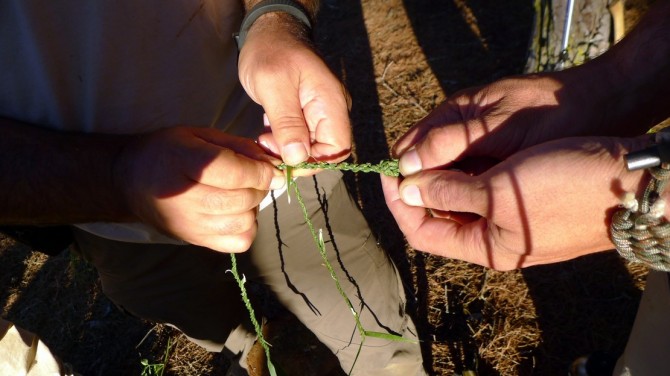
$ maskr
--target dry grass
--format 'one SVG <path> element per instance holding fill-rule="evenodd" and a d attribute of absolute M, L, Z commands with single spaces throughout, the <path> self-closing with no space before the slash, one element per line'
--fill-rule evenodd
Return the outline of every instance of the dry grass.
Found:
<path fill-rule="evenodd" d="M 621 352 L 633 319 L 645 275 L 644 268 L 627 266 L 614 253 L 603 253 L 560 264 L 506 273 L 495 272 L 462 262 L 431 256 L 409 250 L 384 205 L 377 176 L 346 176 L 379 240 L 398 265 L 413 299 L 409 305 L 417 321 L 428 366 L 435 375 L 459 374 L 468 369 L 477 369 L 480 375 L 564 375 L 573 358 L 597 350 Z M 436 2 L 388 0 L 342 1 L 325 1 L 316 38 L 329 65 L 345 80 L 353 99 L 352 114 L 357 161 L 372 162 L 389 156 L 389 146 L 414 123 L 456 90 L 522 71 L 532 15 L 532 1 L 465 0 Z M 40 334 L 56 353 L 86 375 L 140 374 L 140 359 L 161 360 L 169 337 L 173 343 L 166 374 L 179 375 L 223 374 L 228 365 L 221 355 L 206 353 L 172 329 L 123 315 L 103 296 L 94 271 L 88 266 L 70 259 L 68 253 L 49 258 L 0 237 L 0 304 L 2 316 Z M 313 359 L 326 359 L 308 334 L 301 333 L 295 340 L 297 323 L 284 315 L 278 319 L 273 339 L 277 353 L 299 347 Z M 628 19 L 637 19 L 637 10 L 646 8 L 646 1 L 628 1 Z"/>

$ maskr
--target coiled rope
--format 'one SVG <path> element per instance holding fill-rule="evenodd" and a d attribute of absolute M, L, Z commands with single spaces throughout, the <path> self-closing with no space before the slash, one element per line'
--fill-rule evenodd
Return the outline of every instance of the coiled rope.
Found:
<path fill-rule="evenodd" d="M 666 202 L 661 196 L 670 178 L 670 169 L 662 167 L 653 167 L 648 170 L 652 177 L 644 192 L 643 196 L 639 201 L 635 199 L 635 195 L 630 192 L 626 193 L 622 203 L 623 208 L 614 214 L 611 227 L 611 239 L 620 255 L 630 261 L 643 263 L 653 269 L 670 273 L 670 224 L 663 216 L 665 210 Z"/>

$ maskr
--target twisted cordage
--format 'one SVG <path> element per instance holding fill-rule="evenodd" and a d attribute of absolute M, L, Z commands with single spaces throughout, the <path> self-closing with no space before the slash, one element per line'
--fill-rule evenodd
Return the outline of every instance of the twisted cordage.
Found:
<path fill-rule="evenodd" d="M 375 164 L 371 163 L 363 163 L 361 164 L 345 162 L 338 163 L 320 162 L 303 162 L 291 167 L 298 169 L 322 169 L 337 170 L 357 172 L 363 172 L 367 173 L 372 172 L 386 175 L 387 176 L 396 177 L 400 176 L 397 158 L 396 159 L 383 160 Z M 289 166 L 284 163 L 277 166 L 280 170 L 284 170 Z"/>

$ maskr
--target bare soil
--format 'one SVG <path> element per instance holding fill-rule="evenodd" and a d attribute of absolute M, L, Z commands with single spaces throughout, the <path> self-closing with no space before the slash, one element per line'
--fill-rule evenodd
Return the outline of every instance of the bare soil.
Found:
<path fill-rule="evenodd" d="M 398 265 L 411 297 L 410 308 L 419 328 L 427 366 L 434 375 L 462 374 L 467 370 L 483 375 L 565 375 L 570 363 L 578 357 L 598 350 L 617 355 L 623 350 L 637 307 L 647 271 L 627 264 L 611 251 L 559 264 L 503 273 L 414 251 L 407 246 L 384 204 L 377 176 L 347 175 L 347 180 L 380 242 Z M 458 0 L 446 1 L 405 0 L 325 0 L 315 35 L 325 60 L 345 82 L 353 100 L 352 115 L 356 148 L 355 161 L 374 162 L 389 156 L 389 148 L 400 135 L 454 91 L 523 71 L 533 17 L 533 1 Z M 165 375 L 201 375 L 224 374 L 229 364 L 222 355 L 204 352 L 173 329 L 121 314 L 102 294 L 94 269 L 65 252 L 51 258 L 0 236 L 0 315 L 40 335 L 55 353 L 84 375 L 140 375 L 143 357 L 156 364 L 162 360 L 168 341 L 172 344 Z M 280 310 L 274 312 L 268 328 L 276 359 L 289 374 L 315 375 L 342 374 L 333 359 L 291 316 Z M 627 1 L 627 25 L 632 25 L 647 8 L 647 0 Z"/>

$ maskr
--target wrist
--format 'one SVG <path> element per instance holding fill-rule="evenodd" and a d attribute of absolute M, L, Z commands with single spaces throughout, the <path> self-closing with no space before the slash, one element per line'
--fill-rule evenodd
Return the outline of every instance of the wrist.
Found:
<path fill-rule="evenodd" d="M 583 71 L 589 72 L 581 77 L 583 88 L 587 93 L 593 91 L 595 97 L 602 99 L 596 104 L 602 113 L 602 134 L 621 136 L 629 136 L 644 133 L 661 121 L 670 116 L 670 108 L 668 104 L 670 97 L 670 42 L 667 19 L 670 14 L 670 2 L 658 2 L 656 7 L 649 10 L 645 17 L 633 31 L 603 55 L 583 65 Z"/>
<path fill-rule="evenodd" d="M 304 40 L 310 40 L 312 26 L 314 22 L 315 12 L 314 6 L 308 8 L 302 3 L 292 0 L 264 0 L 257 3 L 248 11 L 241 24 L 239 32 L 234 34 L 234 38 L 240 52 L 248 37 L 253 30 L 257 33 L 259 30 L 271 33 L 274 33 L 281 29 L 287 30 Z"/>
<path fill-rule="evenodd" d="M 289 14 L 278 12 L 264 14 L 258 18 L 250 28 L 247 34 L 246 41 L 244 42 L 245 46 L 254 44 L 257 41 L 275 41 L 281 37 L 282 47 L 286 46 L 286 41 L 294 41 L 306 44 L 311 44 L 311 27 L 299 21 Z"/>

